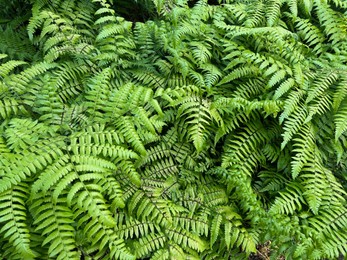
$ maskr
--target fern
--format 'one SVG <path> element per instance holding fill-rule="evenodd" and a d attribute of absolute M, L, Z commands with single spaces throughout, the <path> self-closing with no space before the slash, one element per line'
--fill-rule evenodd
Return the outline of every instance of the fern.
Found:
<path fill-rule="evenodd" d="M 144 0 L 140 1 L 84 0 L 30 1 L 10 0 L 0 6 L 0 259 L 246 259 L 252 255 L 260 255 L 262 246 L 269 249 L 265 258 L 308 259 L 335 259 L 347 253 L 346 164 L 346 22 L 347 6 L 343 0 L 238 0 L 230 1 Z"/>
<path fill-rule="evenodd" d="M 11 253 L 11 250 L 6 250 L 3 254 L 8 256 L 6 257 L 33 259 L 35 256 L 35 254 L 30 247 L 30 232 L 28 226 L 26 222 L 27 218 L 25 202 L 28 198 L 28 187 L 25 183 L 21 183 L 20 185 L 14 186 L 9 190 L 1 193 L 1 204 L 0 219 L 3 224 L 0 232 L 5 240 L 12 245 L 11 246 L 15 248 Z"/>

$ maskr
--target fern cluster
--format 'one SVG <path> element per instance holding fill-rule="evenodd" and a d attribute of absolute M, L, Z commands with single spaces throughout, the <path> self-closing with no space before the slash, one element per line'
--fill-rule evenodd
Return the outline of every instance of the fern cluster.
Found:
<path fill-rule="evenodd" d="M 36 0 L 28 1 L 14 0 L 0 6 L 0 224 L 0 259 L 246 259 L 261 244 L 271 242 L 271 258 L 284 256 L 288 259 L 335 259 L 340 255 L 347 255 L 347 207 L 346 203 L 347 139 L 347 6 L 344 0 L 221 0 L 211 6 L 207 1 L 167 0 L 135 1 L 125 9 L 122 1 L 102 0 Z M 142 18 L 129 20 L 139 5 L 143 8 L 147 21 Z"/>

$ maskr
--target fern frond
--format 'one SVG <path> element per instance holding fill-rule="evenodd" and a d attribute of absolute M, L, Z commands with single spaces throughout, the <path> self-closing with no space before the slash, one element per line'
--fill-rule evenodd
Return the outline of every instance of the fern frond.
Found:
<path fill-rule="evenodd" d="M 205 250 L 207 246 L 206 247 L 206 242 L 204 241 L 196 235 L 195 235 L 177 227 L 178 228 L 168 228 L 165 232 L 170 240 L 172 240 L 183 248 L 188 248 L 198 251 L 196 252 L 201 252 Z"/>
<path fill-rule="evenodd" d="M 1 236 L 8 241 L 14 249 L 12 252 L 12 257 L 15 258 L 34 259 L 35 254 L 30 245 L 30 235 L 29 228 L 26 222 L 27 218 L 27 211 L 26 207 L 25 202 L 28 198 L 29 191 L 27 183 L 20 183 L 20 184 L 13 186 L 10 190 L 0 193 L 0 221 L 2 224 L 0 231 Z"/>
<path fill-rule="evenodd" d="M 309 125 L 304 125 L 300 130 L 298 137 L 293 139 L 294 144 L 293 145 L 294 149 L 293 150 L 296 154 L 293 158 L 292 162 L 291 163 L 292 168 L 291 172 L 292 174 L 292 178 L 295 179 L 299 174 L 307 162 L 313 151 L 315 151 L 315 147 L 314 138 L 312 131 L 312 127 Z"/>
<path fill-rule="evenodd" d="M 201 152 L 208 138 L 206 131 L 206 128 L 210 125 L 211 117 L 209 110 L 209 102 L 200 98 L 196 96 L 197 97 L 189 97 L 182 100 L 177 112 L 177 117 L 184 117 L 184 123 L 188 129 L 188 136 L 192 141 L 198 152 Z"/>
<path fill-rule="evenodd" d="M 192 53 L 195 60 L 197 64 L 204 64 L 208 62 L 211 58 L 212 55 L 208 49 L 209 46 L 205 46 L 205 45 L 198 42 L 190 42 L 190 45 L 192 49 Z"/>
<path fill-rule="evenodd" d="M 13 60 L 9 61 L 0 65 L 0 77 L 3 78 L 7 75 L 14 69 L 19 66 L 26 64 L 26 62 L 22 61 L 18 61 Z"/>
<path fill-rule="evenodd" d="M 271 1 L 266 1 L 265 9 L 264 11 L 266 15 L 266 18 L 268 26 L 273 26 L 277 23 L 279 18 L 280 18 L 280 10 L 282 2 L 278 0 L 269 0 Z"/>
<path fill-rule="evenodd" d="M 303 193 L 301 185 L 292 182 L 287 185 L 286 189 L 282 192 L 280 192 L 280 197 L 277 197 L 273 205 L 271 206 L 270 211 L 276 213 L 292 215 L 290 214 L 294 214 L 295 210 L 299 210 L 303 207 L 304 201 L 302 197 L 302 193 Z"/>
<path fill-rule="evenodd" d="M 216 241 L 220 231 L 220 227 L 223 219 L 222 215 L 218 214 L 217 214 L 212 221 L 211 228 L 212 231 L 210 241 L 210 247 L 212 247 Z M 228 245 L 229 246 L 231 243 L 228 244 Z"/>
<path fill-rule="evenodd" d="M 156 231 L 160 231 L 160 227 L 156 224 L 150 221 L 143 222 L 128 216 L 123 217 L 125 216 L 122 214 L 118 216 L 118 220 L 125 219 L 125 223 L 123 225 L 122 222 L 124 221 L 118 221 L 119 224 L 117 228 L 117 233 L 120 237 L 124 239 L 133 238 L 139 238 L 147 235 L 151 233 L 155 233 Z"/>
<path fill-rule="evenodd" d="M 305 107 L 301 108 L 300 108 L 291 115 L 286 121 L 284 125 L 284 133 L 282 134 L 283 138 L 283 142 L 281 144 L 281 149 L 285 149 L 284 148 L 291 139 L 292 139 L 293 135 L 297 133 L 306 120 L 307 114 Z"/>
<path fill-rule="evenodd" d="M 302 19 L 298 17 L 294 18 L 296 28 L 299 30 L 299 35 L 302 36 L 304 41 L 312 48 L 313 48 L 312 51 L 319 55 L 324 51 L 324 46 L 325 38 L 321 30 L 316 26 L 306 19 Z"/>
<path fill-rule="evenodd" d="M 253 124 L 250 124 L 241 131 L 235 135 L 231 135 L 229 142 L 226 147 L 227 149 L 223 159 L 222 157 L 222 166 L 227 167 L 228 165 L 239 164 L 240 166 L 240 170 L 243 171 L 249 175 L 251 175 L 258 163 L 263 160 L 263 154 L 256 149 L 266 141 L 266 136 L 264 131 L 257 122 Z"/>
<path fill-rule="evenodd" d="M 320 22 L 324 29 L 324 31 L 332 45 L 336 48 L 340 48 L 345 49 L 345 33 L 346 27 L 345 23 L 346 19 L 344 16 L 342 16 L 327 5 L 327 3 L 321 2 L 315 2 L 316 9 L 317 11 L 317 15 Z"/>
<path fill-rule="evenodd" d="M 343 100 L 341 105 L 340 105 L 339 109 L 334 116 L 335 130 L 335 140 L 337 141 L 344 133 L 347 129 L 347 123 L 346 125 L 347 115 L 347 102 L 344 100 Z"/>
<path fill-rule="evenodd" d="M 139 257 L 143 257 L 149 254 L 149 253 L 157 250 L 164 247 L 166 243 L 167 239 L 165 235 L 161 232 L 157 234 L 150 234 L 144 237 L 140 238 L 138 242 L 136 243 L 134 247 L 136 248 L 136 256 Z"/>
<path fill-rule="evenodd" d="M 49 196 L 45 196 L 41 193 L 37 193 L 31 207 L 31 211 L 35 219 L 33 224 L 37 225 L 36 230 L 41 230 L 42 237 L 43 236 L 47 235 L 42 244 L 42 246 L 49 244 L 48 252 L 50 257 L 55 257 L 58 259 L 79 259 L 80 256 L 76 250 L 75 231 L 71 224 L 73 221 L 73 212 L 68 208 L 64 199 L 59 199 L 53 204 Z"/>
<path fill-rule="evenodd" d="M 123 135 L 126 141 L 127 141 L 132 145 L 135 150 L 136 151 L 143 155 L 146 155 L 146 150 L 142 141 L 141 138 L 136 130 L 134 125 L 132 122 L 132 118 L 128 117 L 124 117 L 117 121 L 117 127 L 119 130 Z"/>

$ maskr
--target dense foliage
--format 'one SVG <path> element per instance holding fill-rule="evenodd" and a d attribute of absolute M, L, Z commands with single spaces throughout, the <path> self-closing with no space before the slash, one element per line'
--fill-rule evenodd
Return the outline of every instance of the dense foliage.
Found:
<path fill-rule="evenodd" d="M 245 259 L 263 243 L 270 244 L 273 260 L 282 255 L 289 259 L 333 259 L 347 252 L 346 158 L 347 144 L 347 3 L 343 0 L 229 0 L 216 2 L 176 0 L 53 0 L 10 0 L 0 2 L 0 188 L 0 259 Z"/>

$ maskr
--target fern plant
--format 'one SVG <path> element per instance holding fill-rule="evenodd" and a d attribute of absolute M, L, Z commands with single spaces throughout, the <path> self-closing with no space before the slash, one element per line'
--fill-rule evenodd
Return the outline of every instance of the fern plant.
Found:
<path fill-rule="evenodd" d="M 342 0 L 220 1 L 212 5 L 205 1 L 132 1 L 134 5 L 124 9 L 124 3 L 110 0 L 56 1 L 18 1 L 1 6 L 0 39 L 0 253 L 1 259 L 245 259 L 257 250 L 258 244 L 271 244 L 271 258 L 284 257 L 288 259 L 335 259 L 340 255 L 347 255 L 346 157 L 347 113 L 346 69 L 347 51 L 346 32 L 347 6 Z M 144 19 L 128 12 L 144 5 L 148 17 Z"/>

